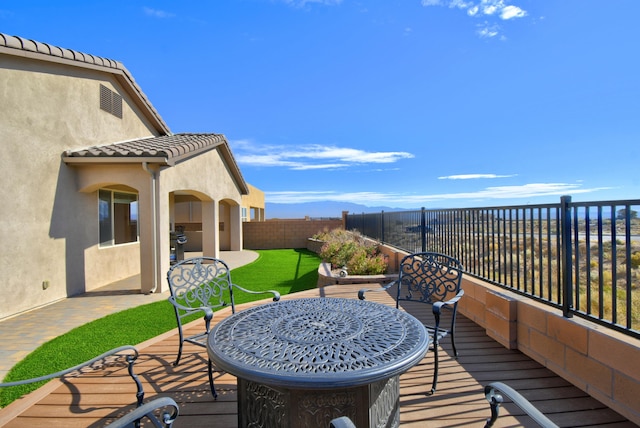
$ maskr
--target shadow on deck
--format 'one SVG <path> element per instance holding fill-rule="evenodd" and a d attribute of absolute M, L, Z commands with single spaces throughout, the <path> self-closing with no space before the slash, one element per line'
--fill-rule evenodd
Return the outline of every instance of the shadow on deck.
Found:
<path fill-rule="evenodd" d="M 438 390 L 433 396 L 426 396 L 432 377 L 432 351 L 428 352 L 422 362 L 400 377 L 401 427 L 483 427 L 490 410 L 483 393 L 483 386 L 494 381 L 501 381 L 515 388 L 557 424 L 566 427 L 636 427 L 632 423 L 520 352 L 506 349 L 486 335 L 484 330 L 463 316 L 459 316 L 456 332 L 456 341 L 460 357 L 456 360 L 451 357 L 450 341 L 446 340 L 440 352 L 440 372 Z M 220 396 L 213 402 L 209 389 L 206 366 L 207 358 L 206 350 L 186 344 L 181 363 L 177 368 L 172 365 L 176 357 L 178 338 L 175 330 L 136 346 L 141 355 L 135 367 L 145 386 L 145 401 L 161 396 L 171 396 L 180 406 L 180 416 L 173 426 L 195 428 L 201 427 L 230 428 L 237 426 L 236 377 L 225 373 L 216 373 L 216 388 Z M 63 426 L 68 427 L 100 427 L 133 408 L 135 388 L 125 370 L 105 376 L 101 373 L 60 381 L 54 381 L 0 411 L 0 423 L 7 427 Z M 362 285 L 326 287 L 288 295 L 282 299 L 306 297 L 336 297 L 357 298 L 357 291 Z M 536 426 L 531 420 L 507 404 L 503 409 L 496 427 Z M 367 298 L 393 306 L 393 300 L 387 293 L 370 293 Z M 228 307 L 214 316 L 214 323 L 231 313 Z M 200 329 L 200 320 L 190 325 Z M 258 303 L 239 305 L 247 307 Z"/>

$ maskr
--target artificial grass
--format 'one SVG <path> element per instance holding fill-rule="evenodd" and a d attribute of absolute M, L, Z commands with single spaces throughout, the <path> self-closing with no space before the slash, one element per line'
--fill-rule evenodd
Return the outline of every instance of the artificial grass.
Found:
<path fill-rule="evenodd" d="M 124 345 L 135 345 L 177 327 L 173 306 L 165 300 L 132 308 L 109 315 L 76 328 L 40 346 L 10 370 L 4 380 L 6 382 L 37 377 L 77 365 L 113 348 Z M 245 288 L 256 291 L 267 290 L 275 290 L 284 295 L 317 287 L 317 269 L 321 260 L 316 254 L 305 249 L 279 249 L 277 250 L 257 250 L 259 257 L 252 263 L 232 270 L 231 277 L 233 282 Z M 0 389 L 0 406 L 4 407 L 16 399 L 38 388 L 46 382 Z M 246 293 L 236 293 L 234 297 L 237 304 L 265 298 L 265 295 L 250 295 Z M 197 319 L 199 315 L 194 315 L 192 319 Z"/>
<path fill-rule="evenodd" d="M 316 288 L 318 278 L 317 269 L 322 260 L 318 255 L 305 249 L 283 249 L 281 250 L 258 250 L 259 258 L 253 263 L 234 269 L 231 276 L 234 283 L 254 291 L 269 290 L 274 290 L 283 295 L 300 291 Z M 235 303 L 244 303 L 257 298 L 238 292 L 235 296 Z M 258 296 L 259 300 L 265 296 Z"/>

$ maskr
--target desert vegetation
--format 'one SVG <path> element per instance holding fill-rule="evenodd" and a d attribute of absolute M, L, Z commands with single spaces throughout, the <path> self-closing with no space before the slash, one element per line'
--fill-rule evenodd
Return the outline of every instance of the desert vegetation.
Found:
<path fill-rule="evenodd" d="M 324 242 L 321 248 L 319 255 L 325 262 L 331 263 L 332 269 L 338 270 L 343 268 L 347 271 L 349 275 L 373 275 L 385 273 L 387 269 L 387 264 L 385 260 L 384 255 L 380 252 L 378 243 L 365 238 L 359 232 L 351 232 L 340 229 L 334 229 L 320 232 L 311 238 Z"/>
<path fill-rule="evenodd" d="M 496 283 L 558 305 L 563 301 L 562 288 L 563 281 L 562 250 L 559 234 L 560 224 L 555 206 L 528 208 L 437 210 L 427 212 L 424 235 L 414 213 L 384 213 L 384 241 L 411 252 L 419 251 L 424 238 L 427 251 L 437 251 L 460 258 L 468 272 Z M 571 228 L 571 262 L 570 271 L 573 288 L 572 304 L 576 311 L 626 329 L 640 331 L 640 221 L 635 210 L 615 210 L 611 207 L 590 209 L 590 215 L 583 210 L 573 214 Z M 382 221 L 376 218 L 370 224 Z"/>

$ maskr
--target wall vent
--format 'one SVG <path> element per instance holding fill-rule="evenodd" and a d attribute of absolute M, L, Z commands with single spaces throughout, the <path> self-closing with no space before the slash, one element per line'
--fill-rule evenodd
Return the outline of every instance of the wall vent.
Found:
<path fill-rule="evenodd" d="M 122 101 L 122 97 L 118 94 L 101 84 L 100 87 L 100 107 L 101 109 L 110 113 L 119 118 L 123 118 Z"/>

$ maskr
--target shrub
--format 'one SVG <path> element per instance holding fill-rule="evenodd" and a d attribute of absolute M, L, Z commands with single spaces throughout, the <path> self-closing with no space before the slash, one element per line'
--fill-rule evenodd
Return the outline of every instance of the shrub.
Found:
<path fill-rule="evenodd" d="M 332 268 L 339 268 L 346 267 L 348 273 L 352 275 L 372 275 L 385 273 L 387 269 L 387 264 L 385 260 L 384 255 L 380 252 L 378 244 L 365 240 L 358 232 L 350 232 L 340 229 L 335 229 L 330 231 L 324 231 L 313 236 L 313 238 L 324 242 L 319 255 L 325 262 L 331 263 Z"/>
<path fill-rule="evenodd" d="M 640 267 L 640 252 L 634 252 L 631 256 L 631 266 L 636 269 Z"/>

